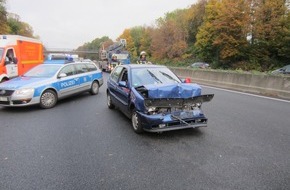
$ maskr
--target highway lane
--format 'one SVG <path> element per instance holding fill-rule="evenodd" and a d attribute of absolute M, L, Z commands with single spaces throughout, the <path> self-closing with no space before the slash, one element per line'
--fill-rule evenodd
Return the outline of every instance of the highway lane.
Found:
<path fill-rule="evenodd" d="M 37 107 L 17 108 L 0 108 L 0 189 L 19 189 L 23 190 L 40 189 L 290 189 L 290 137 L 290 108 L 289 103 L 249 96 L 205 87 L 203 93 L 214 93 L 215 97 L 212 102 L 203 105 L 204 111 L 209 118 L 208 128 L 173 131 L 160 134 L 145 133 L 139 136 L 132 131 L 130 121 L 117 110 L 109 110 L 106 105 L 105 84 L 97 96 L 92 96 L 86 93 L 59 102 L 55 108 L 47 110 L 42 110 Z"/>

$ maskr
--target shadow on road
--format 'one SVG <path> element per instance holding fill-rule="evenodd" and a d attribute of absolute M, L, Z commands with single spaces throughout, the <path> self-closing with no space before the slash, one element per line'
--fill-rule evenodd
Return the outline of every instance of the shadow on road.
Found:
<path fill-rule="evenodd" d="M 196 129 L 185 129 L 169 131 L 165 132 L 157 133 L 144 132 L 141 136 L 147 137 L 155 139 L 155 138 L 167 140 L 170 139 L 177 137 L 200 137 L 204 135 L 205 134 L 201 131 L 203 130 L 198 128 Z"/>
<path fill-rule="evenodd" d="M 17 107 L 0 107 L 0 111 L 2 111 L 2 110 L 6 112 L 15 113 L 31 112 L 38 111 L 44 111 L 47 109 L 43 109 L 38 106 L 40 105 L 29 105 L 31 106 Z M 79 101 L 83 99 L 91 96 L 89 93 L 85 92 L 83 93 L 77 94 L 70 97 L 68 97 L 64 99 L 58 100 L 57 104 L 52 108 L 50 109 L 56 109 L 58 107 L 63 105 L 64 104 L 68 104 L 73 102 L 74 101 Z"/>

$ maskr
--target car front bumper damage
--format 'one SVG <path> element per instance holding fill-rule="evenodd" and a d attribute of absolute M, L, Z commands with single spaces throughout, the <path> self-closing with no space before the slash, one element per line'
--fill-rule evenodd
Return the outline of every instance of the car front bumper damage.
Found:
<path fill-rule="evenodd" d="M 189 98 L 151 98 L 145 99 L 145 106 L 147 110 L 153 107 L 164 108 L 171 111 L 165 111 L 160 113 L 154 114 L 150 114 L 142 112 L 138 112 L 140 120 L 144 130 L 152 132 L 158 132 L 174 130 L 189 128 L 206 127 L 208 119 L 206 118 L 201 109 L 201 105 L 202 103 L 211 101 L 214 95 L 212 94 L 203 95 Z"/>
<path fill-rule="evenodd" d="M 206 127 L 207 125 L 207 119 L 200 110 L 199 114 L 193 113 L 197 115 L 196 116 L 190 117 L 185 117 L 181 115 L 189 115 L 189 112 L 182 112 L 178 115 L 170 113 L 166 114 L 163 114 L 149 115 L 139 112 L 138 112 L 141 124 L 142 124 L 144 130 L 150 132 L 159 132 L 175 130 L 182 129 L 191 128 Z"/>

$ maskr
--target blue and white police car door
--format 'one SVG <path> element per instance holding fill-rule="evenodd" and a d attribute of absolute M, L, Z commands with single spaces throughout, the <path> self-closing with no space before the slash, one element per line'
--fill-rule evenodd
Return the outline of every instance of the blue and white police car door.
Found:
<path fill-rule="evenodd" d="M 58 84 L 59 82 L 59 92 L 60 96 L 66 96 L 78 92 L 80 80 L 78 76 L 78 75 L 75 74 L 75 69 L 73 65 L 67 65 L 60 71 L 59 75 L 63 73 L 67 76 L 60 78 Z"/>
<path fill-rule="evenodd" d="M 88 69 L 86 65 L 84 64 L 78 64 L 74 65 L 76 66 L 76 71 L 79 78 L 80 85 L 80 89 L 83 91 L 84 90 L 90 89 L 92 81 L 92 79 L 91 75 L 88 74 Z"/>

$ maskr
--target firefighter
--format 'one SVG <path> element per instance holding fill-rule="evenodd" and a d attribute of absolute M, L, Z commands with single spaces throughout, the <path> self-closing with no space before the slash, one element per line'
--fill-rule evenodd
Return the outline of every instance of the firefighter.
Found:
<path fill-rule="evenodd" d="M 110 61 L 114 62 L 118 62 L 117 57 L 118 56 L 114 55 L 112 56 L 112 60 Z"/>
<path fill-rule="evenodd" d="M 141 51 L 139 59 L 137 62 L 137 64 L 152 64 L 149 62 L 147 62 L 146 55 L 147 57 L 147 53 L 145 51 Z"/>

